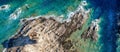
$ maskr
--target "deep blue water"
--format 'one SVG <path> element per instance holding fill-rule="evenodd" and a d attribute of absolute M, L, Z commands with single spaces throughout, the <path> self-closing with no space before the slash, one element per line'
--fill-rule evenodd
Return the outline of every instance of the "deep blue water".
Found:
<path fill-rule="evenodd" d="M 117 40 L 117 34 L 116 36 L 117 32 L 117 26 L 118 28 L 117 24 L 117 20 L 118 20 L 116 16 L 118 7 L 120 7 L 120 6 L 117 5 L 117 3 L 120 3 L 119 0 L 96 0 L 92 1 L 94 0 L 89 0 L 90 4 L 91 2 L 91 8 L 92 6 L 95 10 L 96 11 L 92 14 L 93 16 L 92 15 L 93 19 L 101 18 L 102 20 L 100 24 L 100 29 L 101 27 L 100 33 L 101 37 L 100 38 L 101 42 L 100 40 L 101 44 L 103 44 L 102 48 L 100 49 L 102 49 L 101 52 L 116 52 L 117 48 L 118 45 L 116 44 Z"/>

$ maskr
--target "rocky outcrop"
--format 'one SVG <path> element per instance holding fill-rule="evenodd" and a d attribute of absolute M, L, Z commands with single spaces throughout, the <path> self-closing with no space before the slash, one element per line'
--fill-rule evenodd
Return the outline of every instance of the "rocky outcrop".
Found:
<path fill-rule="evenodd" d="M 81 34 L 81 38 L 88 39 L 89 37 L 92 41 L 93 40 L 97 41 L 98 36 L 97 33 L 99 27 L 98 26 L 99 20 L 97 18 L 94 22 L 93 20 L 91 24 L 88 28 L 89 29 L 87 29 Z"/>
<path fill-rule="evenodd" d="M 66 40 L 72 33 L 78 29 L 80 30 L 88 18 L 88 13 L 84 13 L 84 14 L 81 12 L 77 12 L 72 16 L 71 17 L 71 21 L 67 22 L 68 21 L 61 22 L 63 23 L 59 22 L 51 17 L 49 18 L 41 17 L 33 19 L 28 20 L 26 19 L 22 20 L 23 22 L 23 24 L 21 28 L 16 35 L 12 37 L 8 40 L 3 43 L 5 48 L 7 48 L 3 51 L 10 52 L 69 52 L 70 47 L 71 49 L 72 44 L 70 40 L 66 41 Z M 96 30 L 95 31 L 96 26 L 95 25 L 93 26 L 91 25 L 82 35 L 83 38 L 89 38 L 89 37 L 96 40 L 97 39 Z"/>

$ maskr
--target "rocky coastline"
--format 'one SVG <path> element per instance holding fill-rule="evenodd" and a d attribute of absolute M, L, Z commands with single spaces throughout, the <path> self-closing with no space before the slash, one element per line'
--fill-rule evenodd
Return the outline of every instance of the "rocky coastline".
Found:
<path fill-rule="evenodd" d="M 3 44 L 3 46 L 6 48 L 2 51 L 5 52 L 77 52 L 74 50 L 70 50 L 70 49 L 72 46 L 72 42 L 69 40 L 66 41 L 66 39 L 70 37 L 71 34 L 77 30 L 81 30 L 81 27 L 82 29 L 84 23 L 86 22 L 89 17 L 89 12 L 84 11 L 81 9 L 82 10 L 78 11 L 71 15 L 70 20 L 71 21 L 66 22 L 68 21 L 60 22 L 53 18 L 58 18 L 56 17 L 51 17 L 47 18 L 43 16 L 37 18 L 29 19 L 24 19 L 22 20 L 23 24 L 22 22 L 22 27 L 20 29 L 16 34 L 17 35 L 15 35 L 8 40 L 6 40 Z M 95 39 L 96 41 L 98 37 L 97 35 L 97 31 L 96 29 L 98 28 L 96 24 L 95 23 L 91 23 L 91 24 L 87 30 L 83 33 L 82 33 L 81 37 L 85 39 L 89 38 L 94 41 Z"/>

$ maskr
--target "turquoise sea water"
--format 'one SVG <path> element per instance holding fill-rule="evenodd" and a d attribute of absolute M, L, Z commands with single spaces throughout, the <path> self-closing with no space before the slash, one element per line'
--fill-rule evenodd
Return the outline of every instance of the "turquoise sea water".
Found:
<path fill-rule="evenodd" d="M 74 11 L 75 11 L 78 6 L 81 2 L 83 0 L 0 0 L 0 6 L 6 5 L 10 5 L 9 6 L 8 8 L 4 10 L 0 10 L 0 43 L 2 43 L 2 42 L 10 37 L 15 34 L 20 27 L 21 26 L 20 23 L 20 19 L 32 17 L 30 16 L 48 15 L 52 15 L 53 14 L 57 16 L 63 15 L 65 16 L 64 19 L 66 19 L 69 12 Z M 88 6 L 84 7 L 87 9 L 92 9 L 92 12 L 90 13 L 90 17 L 88 21 L 87 22 L 89 24 L 86 24 L 84 26 L 83 30 L 79 31 L 75 32 L 73 36 L 74 37 L 73 39 L 77 37 L 84 29 L 85 28 L 89 26 L 86 26 L 90 24 L 89 23 L 92 23 L 90 22 L 96 19 L 101 19 L 101 22 L 99 24 L 100 27 L 99 32 L 98 31 L 100 37 L 98 41 L 97 40 L 97 44 L 96 42 L 92 42 L 89 40 L 85 41 L 85 42 L 81 39 L 75 39 L 78 40 L 84 44 L 82 46 L 78 46 L 77 49 L 81 50 L 79 51 L 90 52 L 119 52 L 120 48 L 118 47 L 120 47 L 119 42 L 120 42 L 116 34 L 117 32 L 118 34 L 117 28 L 118 30 L 117 21 L 118 19 L 116 17 L 116 13 L 118 13 L 118 9 L 120 9 L 120 4 L 119 0 L 111 0 L 113 1 L 105 0 L 85 0 L 88 2 Z M 11 18 L 11 14 L 17 14 L 16 17 L 12 16 Z M 1 49 L 1 45 L 0 47 Z M 19 12 L 20 11 L 22 12 Z"/>

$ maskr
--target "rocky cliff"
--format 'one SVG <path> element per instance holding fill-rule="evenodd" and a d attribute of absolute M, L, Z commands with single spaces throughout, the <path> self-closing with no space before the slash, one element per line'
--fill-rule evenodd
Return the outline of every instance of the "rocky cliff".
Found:
<path fill-rule="evenodd" d="M 70 21 L 66 22 L 68 21 L 60 22 L 58 21 L 52 17 L 47 18 L 43 17 L 36 18 L 32 19 L 26 19 L 22 20 L 23 24 L 22 26 L 15 36 L 11 37 L 10 39 L 5 41 L 3 44 L 5 48 L 3 51 L 10 52 L 75 52 L 75 50 L 71 51 L 69 50 L 72 46 L 73 45 L 71 41 L 69 40 L 66 41 L 66 39 L 70 37 L 71 34 L 77 30 L 80 30 L 83 26 L 83 25 L 87 20 L 89 16 L 85 11 L 79 11 L 75 13 L 71 16 Z M 87 28 L 84 33 L 82 33 L 81 37 L 85 39 L 90 38 L 92 40 L 97 40 L 97 36 L 98 37 L 96 32 L 97 26 L 93 23 L 89 26 L 88 30 Z"/>

